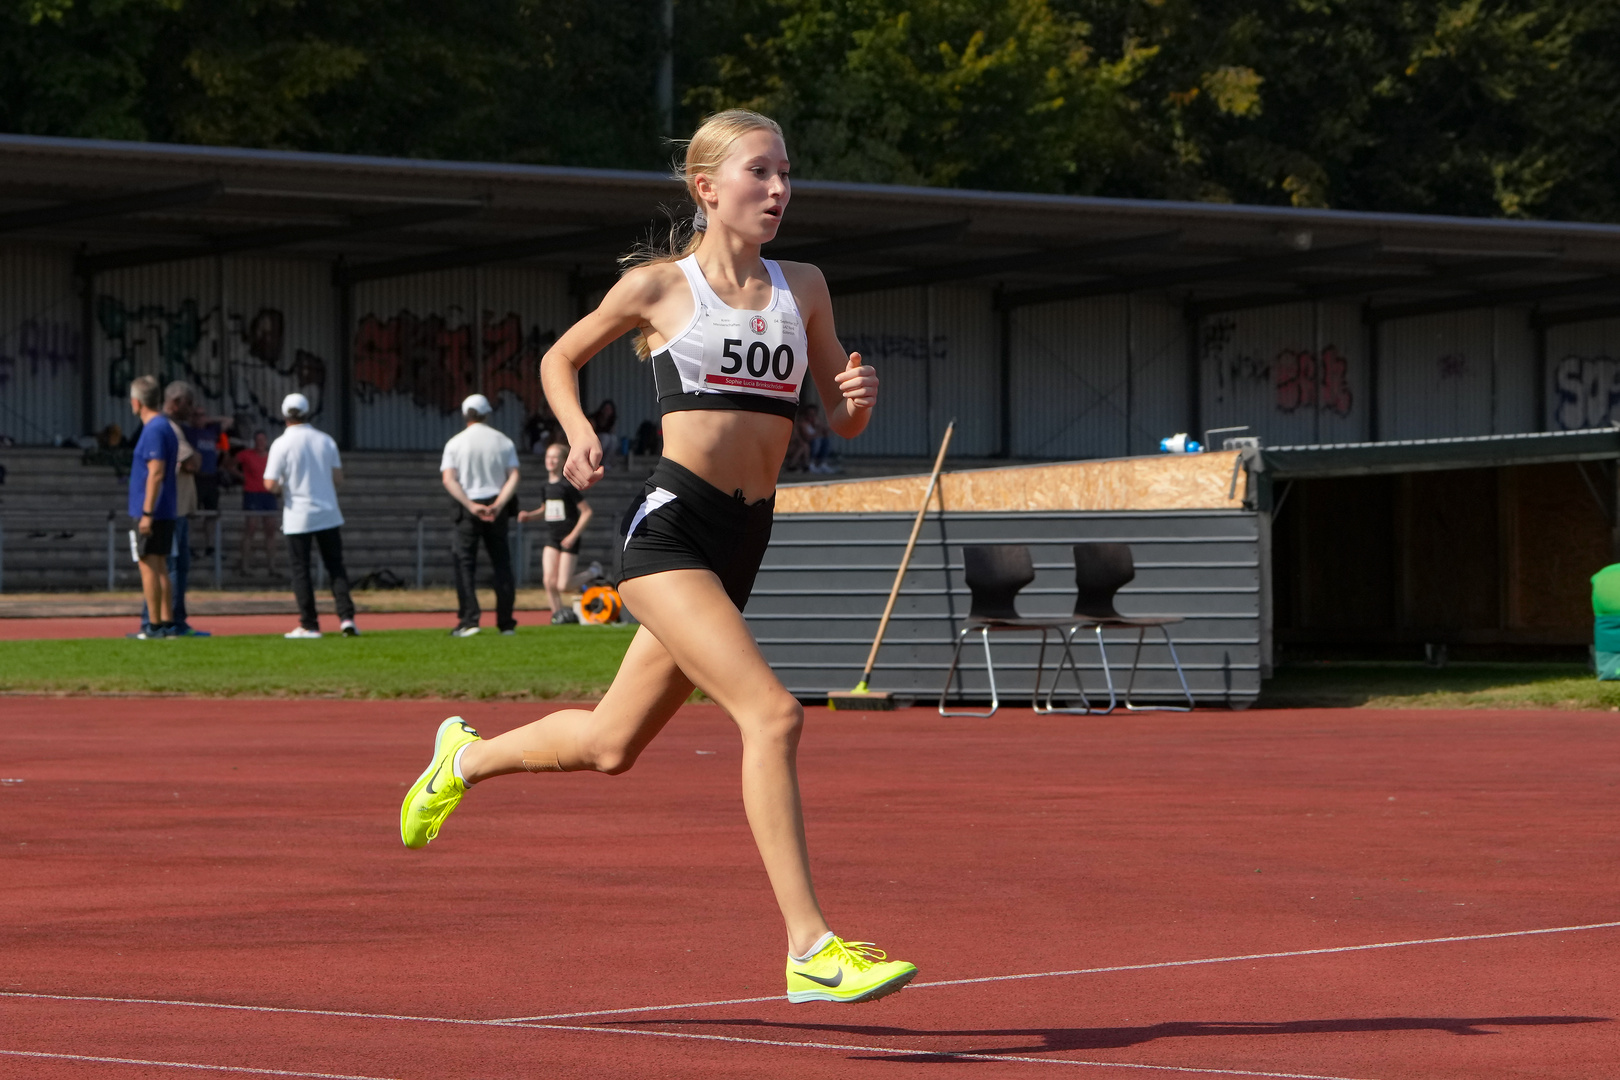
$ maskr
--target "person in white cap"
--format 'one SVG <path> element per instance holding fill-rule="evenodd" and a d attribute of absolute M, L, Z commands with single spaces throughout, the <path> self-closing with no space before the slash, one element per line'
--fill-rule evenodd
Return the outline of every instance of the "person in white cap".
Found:
<path fill-rule="evenodd" d="M 287 423 L 286 431 L 271 444 L 264 473 L 266 489 L 282 495 L 284 501 L 282 530 L 287 540 L 292 583 L 300 613 L 300 627 L 283 635 L 290 639 L 321 638 L 310 565 L 311 547 L 317 545 L 329 578 L 343 635 L 358 636 L 348 580 L 343 562 L 340 528 L 344 521 L 336 498 L 336 485 L 342 481 L 341 461 L 335 440 L 309 424 L 310 405 L 305 395 L 294 392 L 284 398 L 281 408 Z"/>
<path fill-rule="evenodd" d="M 478 545 L 482 542 L 492 563 L 497 612 L 497 627 L 503 635 L 515 633 L 515 589 L 508 538 L 509 521 L 517 509 L 516 494 L 519 481 L 518 456 L 512 440 L 486 422 L 493 408 L 483 394 L 472 394 L 463 401 L 461 410 L 467 426 L 446 443 L 441 462 L 442 484 L 456 504 L 452 552 L 459 609 L 457 626 L 450 633 L 461 638 L 478 633 L 481 611 L 475 588 Z"/>

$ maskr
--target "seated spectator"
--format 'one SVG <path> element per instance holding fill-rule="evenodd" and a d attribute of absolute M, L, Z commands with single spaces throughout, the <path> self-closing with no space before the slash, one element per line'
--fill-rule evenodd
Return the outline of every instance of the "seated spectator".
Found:
<path fill-rule="evenodd" d="M 827 420 L 816 403 L 806 403 L 796 424 L 808 446 L 808 471 L 812 473 L 831 474 L 840 471 L 831 461 L 830 430 Z"/>
<path fill-rule="evenodd" d="M 783 472 L 802 472 L 808 470 L 809 460 L 809 442 L 805 436 L 805 410 L 811 406 L 801 405 L 791 431 L 789 444 L 784 459 Z"/>
<path fill-rule="evenodd" d="M 628 445 L 621 446 L 620 441 L 614 434 L 617 416 L 615 403 L 610 399 L 605 399 L 589 417 L 602 449 L 604 468 L 615 454 L 623 455 L 627 453 Z"/>
<path fill-rule="evenodd" d="M 652 420 L 644 420 L 638 427 L 633 446 L 634 453 L 641 456 L 659 456 L 662 452 L 662 434 L 660 429 Z"/>
<path fill-rule="evenodd" d="M 542 405 L 540 409 L 529 416 L 524 425 L 522 435 L 523 445 L 528 452 L 537 455 L 543 455 L 549 445 L 560 436 L 560 428 L 555 417 L 546 406 Z"/>
<path fill-rule="evenodd" d="M 237 573 L 242 576 L 250 576 L 252 542 L 255 535 L 259 537 L 265 557 L 267 574 L 275 575 L 275 533 L 280 507 L 275 494 L 269 491 L 264 480 L 270 442 L 266 431 L 254 431 L 252 446 L 239 448 L 234 456 L 233 467 L 243 486 L 244 531 L 242 536 Z"/>

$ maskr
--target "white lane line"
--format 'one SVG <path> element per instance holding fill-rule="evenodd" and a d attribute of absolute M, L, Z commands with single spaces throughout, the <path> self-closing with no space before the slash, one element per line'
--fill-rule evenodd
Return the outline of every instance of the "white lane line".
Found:
<path fill-rule="evenodd" d="M 285 1077 L 308 1078 L 312 1080 L 396 1080 L 390 1078 L 262 1068 L 253 1067 L 142 1059 L 33 1051 L 0 1050 L 0 1055 L 42 1059 L 51 1059 L 98 1063 L 108 1063 L 179 1068 L 197 1070 L 242 1073 Z"/>
<path fill-rule="evenodd" d="M 1116 972 L 1234 962 L 1238 961 L 1341 953 L 1433 944 L 1464 942 L 1614 928 L 1620 927 L 1620 921 L 1602 923 L 1495 933 L 1410 940 L 1210 958 L 1059 971 L 946 980 L 912 985 L 920 987 L 950 986 L 1002 981 L 1022 980 L 1084 974 Z"/>
<path fill-rule="evenodd" d="M 167 999 L 155 999 L 84 995 L 70 995 L 9 991 L 0 991 L 0 997 L 46 1000 L 145 1005 L 157 1005 L 276 1014 L 307 1015 L 329 1017 L 403 1021 L 474 1026 L 511 1026 L 507 1021 L 463 1019 L 428 1016 L 285 1007 L 263 1006 Z"/>
<path fill-rule="evenodd" d="M 911 983 L 906 990 L 996 982 L 1203 965 L 1263 959 L 1281 958 L 1375 950 L 1421 945 L 1463 942 L 1604 929 L 1620 927 L 1620 921 L 1483 934 L 1408 940 L 1357 945 L 1125 965 Z M 724 1005 L 780 1000 L 784 995 L 688 1003 L 632 1009 L 622 1008 L 502 1019 L 499 1023 L 522 1023 L 589 1016 L 660 1012 Z"/>
<path fill-rule="evenodd" d="M 537 1029 L 649 1036 L 791 1048 L 808 1048 L 972 1061 L 1005 1061 L 1051 1065 L 1116 1068 L 1243 1077 L 1282 1078 L 1286 1080 L 1359 1080 L 1363 1079 L 1321 1074 L 1239 1070 L 1205 1067 L 1161 1065 L 949 1051 L 906 1049 L 878 1046 L 802 1041 L 775 1040 L 710 1034 L 611 1028 L 599 1026 L 538 1024 L 525 1026 Z"/>

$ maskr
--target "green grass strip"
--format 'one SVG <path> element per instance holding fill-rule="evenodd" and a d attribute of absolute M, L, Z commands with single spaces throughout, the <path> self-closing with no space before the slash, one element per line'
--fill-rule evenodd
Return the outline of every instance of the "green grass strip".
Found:
<path fill-rule="evenodd" d="M 1620 682 L 1599 682 L 1584 665 L 1564 663 L 1507 663 L 1457 662 L 1438 669 L 1421 663 L 1326 662 L 1284 666 L 1265 684 L 1259 704 L 1263 707 L 1491 708 L 1615 709 L 1620 706 Z"/>
<path fill-rule="evenodd" d="M 516 635 L 503 636 L 490 629 L 472 638 L 454 639 L 441 630 L 379 631 L 348 639 L 331 633 L 319 640 L 288 640 L 272 635 L 157 640 L 87 639 L 0 642 L 0 693 L 172 694 L 211 696 L 296 697 L 586 700 L 605 692 L 635 632 L 635 627 L 520 627 Z"/>

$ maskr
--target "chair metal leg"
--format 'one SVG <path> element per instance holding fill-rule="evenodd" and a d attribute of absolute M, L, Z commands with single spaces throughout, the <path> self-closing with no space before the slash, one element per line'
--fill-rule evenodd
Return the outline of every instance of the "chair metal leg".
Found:
<path fill-rule="evenodd" d="M 1040 715 L 1055 714 L 1084 715 L 1097 711 L 1092 707 L 1072 651 L 1072 637 L 1079 629 L 1078 625 L 1060 632 L 1064 654 L 1055 671 L 1053 684 L 1047 694 L 1044 707 L 1039 702 L 1040 668 L 1038 663 L 1036 690 L 1037 699 L 1033 710 Z M 1071 672 L 1083 705 L 1079 708 L 1055 706 L 1054 701 L 1065 668 Z M 1044 661 L 1045 633 L 1043 629 L 1042 656 Z"/>
<path fill-rule="evenodd" d="M 937 710 L 942 717 L 959 716 L 986 718 L 994 715 L 999 707 L 999 701 L 989 643 L 989 627 L 963 627 L 958 633 L 952 659 L 940 697 Z M 991 705 L 988 712 L 977 712 L 969 710 L 959 710 L 947 711 L 946 704 L 952 681 L 956 674 L 961 650 L 968 635 L 977 628 L 981 633 L 986 659 L 991 692 Z"/>
<path fill-rule="evenodd" d="M 1107 658 L 1102 625 L 1098 624 L 1094 628 L 1097 646 L 1108 692 L 1109 699 L 1107 708 L 1099 711 L 1105 714 L 1110 714 L 1117 708 L 1118 700 L 1116 688 L 1112 678 L 1111 667 Z"/>
<path fill-rule="evenodd" d="M 1134 704 L 1131 698 L 1146 627 L 1138 627 L 1138 635 L 1130 682 L 1126 690 L 1125 705 L 1128 711 L 1136 712 L 1153 711 L 1191 711 L 1196 705 L 1187 683 L 1167 627 L 1161 624 L 1158 628 L 1163 636 L 1188 705 L 1184 706 L 1161 705 L 1157 706 L 1143 706 Z"/>

